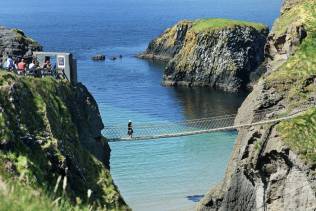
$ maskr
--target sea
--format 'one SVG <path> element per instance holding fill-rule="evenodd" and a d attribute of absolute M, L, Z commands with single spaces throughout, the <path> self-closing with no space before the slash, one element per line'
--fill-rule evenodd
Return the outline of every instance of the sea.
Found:
<path fill-rule="evenodd" d="M 128 120 L 135 122 L 152 122 L 161 121 L 174 122 L 218 115 L 235 113 L 248 93 L 230 94 L 205 88 L 163 87 L 161 83 L 164 65 L 136 58 L 135 55 L 145 50 L 149 42 L 169 27 L 183 19 L 218 18 L 230 18 L 264 23 L 270 27 L 279 14 L 281 0 L 91 0 L 87 1 L 77 0 L 1 0 L 0 15 L 0 25 L 20 29 L 43 45 L 45 51 L 72 52 L 78 61 L 78 78 L 89 90 L 96 99 L 105 125 L 127 124 Z M 133 142 L 123 142 L 111 143 L 111 174 L 122 195 L 130 207 L 136 211 L 156 211 L 193 210 L 199 201 L 211 187 L 217 184 L 224 175 L 237 134 L 233 131 L 183 137 Z M 123 55 L 122 59 L 93 62 L 90 58 L 97 54 L 104 54 L 108 57 Z"/>

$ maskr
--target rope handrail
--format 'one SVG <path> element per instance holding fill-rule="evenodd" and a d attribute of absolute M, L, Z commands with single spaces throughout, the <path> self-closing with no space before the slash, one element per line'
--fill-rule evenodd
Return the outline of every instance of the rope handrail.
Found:
<path fill-rule="evenodd" d="M 218 120 L 230 118 L 235 118 L 235 115 L 229 115 L 225 116 L 218 116 L 218 118 L 214 117 L 206 118 L 196 119 L 180 121 L 171 122 L 165 121 L 158 122 L 158 121 L 154 123 L 134 123 L 134 126 L 138 125 L 137 126 L 137 128 L 146 128 L 154 126 L 176 125 L 190 123 L 198 122 L 202 122 L 208 120 Z M 122 126 L 113 126 L 107 127 L 106 125 L 105 129 L 109 129 L 118 128 L 127 127 L 124 125 L 120 125 Z"/>
<path fill-rule="evenodd" d="M 174 122 L 166 121 L 155 121 L 154 123 L 148 122 L 133 123 L 135 124 L 133 125 L 137 125 L 138 129 L 140 127 L 148 127 L 160 125 L 164 125 L 168 124 L 170 125 L 177 124 L 181 124 L 194 122 L 201 121 L 217 119 L 223 119 L 231 117 L 234 117 L 234 119 L 237 115 L 237 113 L 233 113 L 229 114 L 217 115 L 215 116 L 207 117 L 192 119 L 180 121 L 172 121 Z M 254 115 L 258 115 L 264 113 L 270 112 L 276 110 L 269 108 L 266 109 L 258 110 L 254 112 Z M 121 125 L 111 126 L 105 126 L 105 129 L 118 128 L 126 127 L 126 124 L 119 124 Z"/>
<path fill-rule="evenodd" d="M 266 124 L 277 122 L 293 118 L 299 115 L 309 107 L 308 105 L 307 107 L 303 109 L 297 110 L 287 115 L 281 109 L 277 113 L 272 109 L 266 109 L 254 112 L 252 114 L 246 123 L 240 124 L 236 124 L 235 121 L 237 114 L 230 114 L 226 115 L 216 116 L 205 118 L 195 119 L 176 122 L 167 122 L 135 124 L 133 126 L 134 133 L 132 138 L 127 133 L 127 126 L 122 126 L 106 127 L 104 131 L 105 132 L 105 136 L 110 142 L 119 141 L 141 140 L 154 139 L 177 137 L 208 133 L 220 131 L 224 131 L 235 130 L 244 127 L 248 127 L 257 125 Z"/>

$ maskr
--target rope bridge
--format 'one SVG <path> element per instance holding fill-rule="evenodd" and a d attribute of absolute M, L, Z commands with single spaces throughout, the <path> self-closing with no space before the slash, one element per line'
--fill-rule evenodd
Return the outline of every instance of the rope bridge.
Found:
<path fill-rule="evenodd" d="M 235 130 L 240 128 L 266 124 L 275 123 L 285 120 L 291 119 L 297 116 L 303 112 L 303 110 L 299 110 L 293 113 L 289 114 L 285 116 L 275 115 L 273 111 L 267 109 L 255 113 L 251 116 L 252 121 L 246 123 L 240 124 L 235 124 L 235 119 L 237 114 L 224 115 L 206 118 L 197 119 L 189 120 L 178 122 L 161 122 L 151 123 L 133 124 L 133 130 L 134 132 L 132 137 L 127 136 L 127 125 L 110 127 L 105 127 L 104 134 L 109 142 L 124 141 L 140 140 L 144 140 L 166 138 L 186 136 L 222 131 L 226 131 Z"/>

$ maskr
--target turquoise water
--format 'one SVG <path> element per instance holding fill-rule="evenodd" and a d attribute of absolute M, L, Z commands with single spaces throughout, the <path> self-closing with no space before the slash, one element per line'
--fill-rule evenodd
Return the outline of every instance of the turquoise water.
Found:
<path fill-rule="evenodd" d="M 61 0 L 12 0 L 1 2 L 0 13 L 0 23 L 7 26 L 20 28 L 44 45 L 46 51 L 69 51 L 74 53 L 78 60 L 78 68 L 79 80 L 86 85 L 98 102 L 104 123 L 108 125 L 126 123 L 130 119 L 135 122 L 150 121 L 176 121 L 226 113 L 235 113 L 246 94 L 235 95 L 212 91 L 207 89 L 169 88 L 160 86 L 163 66 L 134 58 L 134 55 L 144 50 L 148 42 L 167 28 L 182 19 L 190 19 L 206 17 L 221 17 L 241 19 L 262 22 L 270 26 L 278 15 L 281 0 L 153 0 L 149 1 L 141 0 L 93 0 L 89 1 Z M 214 134 L 151 141 L 112 143 L 111 171 L 115 181 L 129 205 L 135 210 L 192 210 L 201 196 L 223 176 L 236 137 L 236 133 L 218 133 Z M 95 62 L 90 61 L 90 57 L 97 53 L 103 53 L 110 56 L 122 54 L 124 59 L 115 61 Z"/>
<path fill-rule="evenodd" d="M 181 138 L 168 139 L 157 141 L 152 141 L 129 143 L 118 143 L 111 146 L 112 150 L 118 152 L 112 154 L 112 161 L 115 162 L 115 169 L 112 167 L 113 174 L 120 178 L 115 180 L 118 185 L 132 208 L 136 210 L 191 210 L 196 203 L 188 198 L 196 196 L 197 200 L 201 194 L 202 195 L 213 185 L 220 180 L 226 167 L 226 164 L 234 142 L 236 134 L 232 133 L 217 133 L 210 136 L 203 135 Z"/>

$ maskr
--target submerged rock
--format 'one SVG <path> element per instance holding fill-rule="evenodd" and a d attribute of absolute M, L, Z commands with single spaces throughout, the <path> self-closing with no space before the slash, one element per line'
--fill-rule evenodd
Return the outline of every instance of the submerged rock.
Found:
<path fill-rule="evenodd" d="M 153 59 L 169 61 L 164 72 L 163 84 L 174 86 L 178 85 L 193 86 L 206 86 L 233 92 L 245 89 L 250 80 L 250 74 L 261 64 L 264 59 L 264 47 L 269 28 L 261 24 L 233 20 L 221 19 L 204 19 L 206 20 L 186 21 L 182 21 L 167 30 L 160 36 L 150 43 L 145 53 L 138 56 L 141 58 Z"/>

